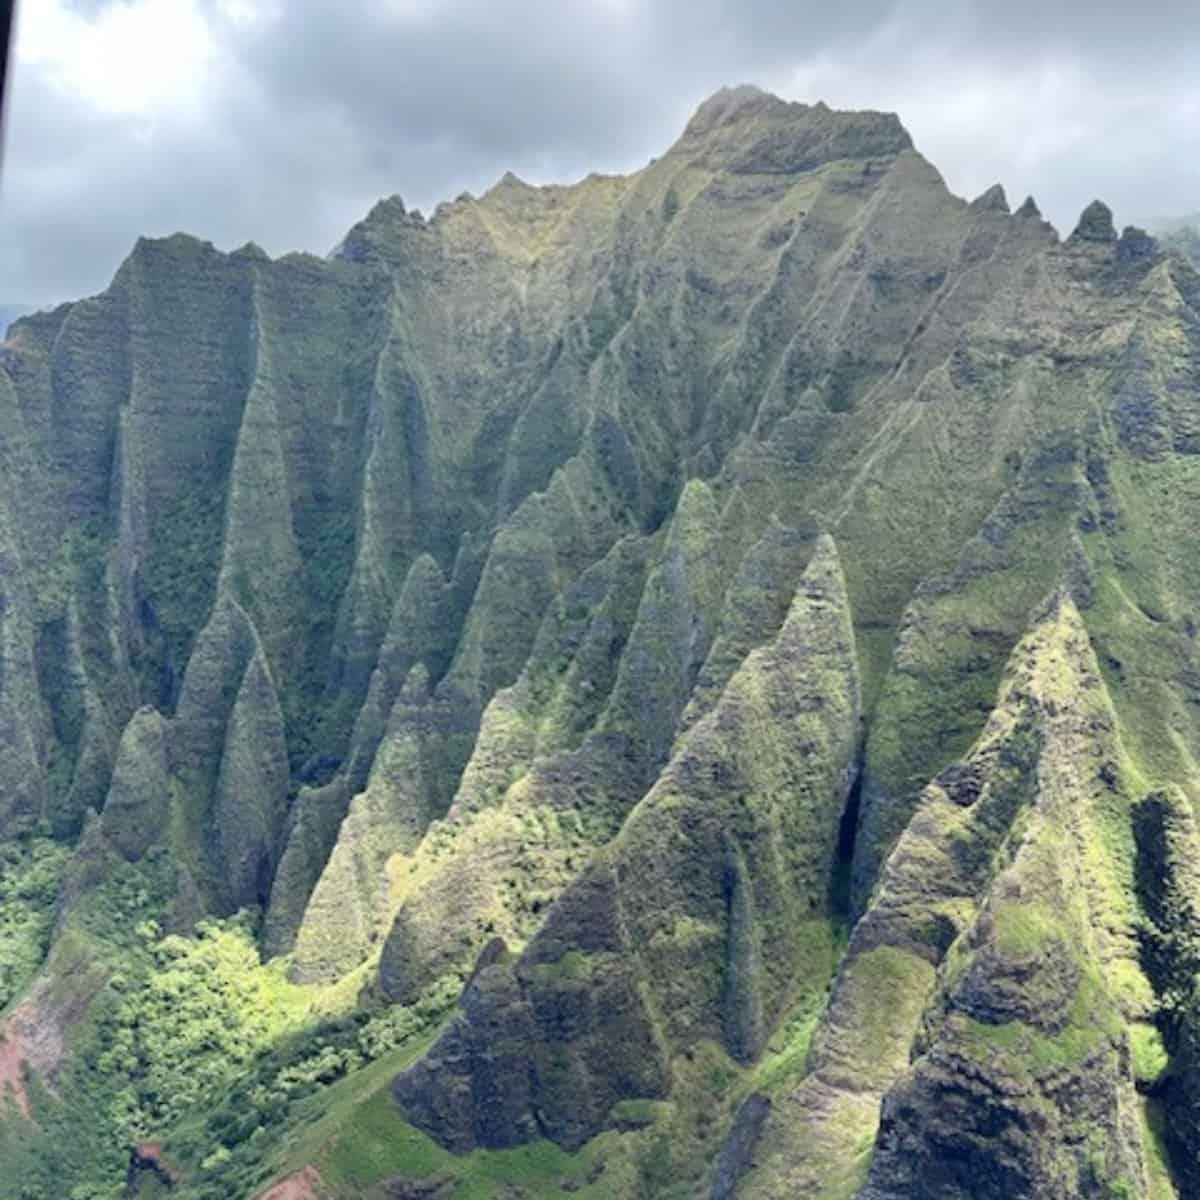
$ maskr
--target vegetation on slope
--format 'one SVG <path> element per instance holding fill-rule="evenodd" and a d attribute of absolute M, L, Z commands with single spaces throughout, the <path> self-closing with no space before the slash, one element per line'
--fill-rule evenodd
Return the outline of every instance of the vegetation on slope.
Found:
<path fill-rule="evenodd" d="M 175 1193 L 208 1199 L 251 1194 L 278 1170 L 288 1134 L 315 1120 L 323 1105 L 303 1104 L 340 1079 L 370 1082 L 363 1068 L 384 1059 L 399 1066 L 398 1046 L 410 1056 L 452 997 L 432 997 L 412 1009 L 358 1005 L 353 978 L 332 989 L 299 988 L 287 982 L 283 962 L 261 965 L 250 916 L 202 922 L 190 938 L 161 933 L 156 917 L 171 889 L 170 863 L 160 854 L 142 865 L 114 865 L 78 906 L 58 940 L 55 955 L 102 965 L 104 976 L 63 974 L 53 986 L 81 991 L 70 999 L 75 1015 L 72 1027 L 54 1032 L 68 1041 L 67 1054 L 51 1080 L 27 1074 L 28 1116 L 14 1114 L 4 1124 L 0 1150 L 7 1168 L 0 1194 L 19 1200 L 114 1200 L 127 1194 L 127 1179 L 170 1180 Z"/>

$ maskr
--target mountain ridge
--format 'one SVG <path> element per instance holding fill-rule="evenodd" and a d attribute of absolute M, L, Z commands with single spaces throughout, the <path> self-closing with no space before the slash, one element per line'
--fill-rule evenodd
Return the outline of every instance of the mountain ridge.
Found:
<path fill-rule="evenodd" d="M 666 153 L 635 174 L 536 189 L 512 177 L 422 216 L 382 199 L 329 257 L 220 251 L 187 235 L 140 240 L 105 294 L 15 323 L 0 357 L 1 546 L 0 829 L 29 872 L 63 870 L 63 901 L 19 935 L 46 957 L 33 989 L 66 988 L 67 970 L 108 981 L 69 1009 L 84 1042 L 128 1051 L 29 1056 L 46 1085 L 29 1104 L 42 1138 L 0 1121 L 0 1159 L 48 1197 L 57 1179 L 117 1189 L 135 1147 L 161 1139 L 182 1196 L 248 1195 L 285 1172 L 314 1167 L 331 1197 L 439 1185 L 466 1196 L 494 1171 L 529 1195 L 554 1194 L 519 1177 L 542 1154 L 588 1195 L 959 1197 L 972 1182 L 947 1166 L 965 1153 L 930 1097 L 976 1086 L 1008 1097 L 979 1110 L 1054 1130 L 1045 1143 L 971 1141 L 975 1175 L 1024 1194 L 1179 1196 L 1152 1126 L 1186 1164 L 1194 1016 L 1135 951 L 1153 911 L 1173 963 L 1186 962 L 1192 918 L 1147 895 L 1134 867 L 1148 842 L 1200 799 L 1192 531 L 1196 526 L 1200 275 L 1095 201 L 1067 239 L 996 186 L 969 203 L 952 195 L 891 113 L 835 113 L 740 87 L 715 94 Z M 224 1059 L 197 1048 L 200 1085 L 171 1046 L 157 988 L 206 987 L 236 963 L 241 983 L 222 983 Z M 1110 1145 L 1080 1152 L 1056 1071 L 1091 1102 Z M 1050 1031 L 1021 997 L 1043 983 L 1075 1017 Z M 1046 850 L 1064 836 L 1084 843 L 1074 875 L 1046 875 Z M 289 1158 L 301 1117 L 332 1130 L 327 1148 Z M 1012 881 L 1053 895 L 1071 928 L 1023 901 Z M 1077 947 L 1071 971 L 1045 980 L 1044 945 Z M 277 997 L 266 1026 L 236 1006 L 253 993 Z M 71 1092 L 92 1097 L 96 1127 L 84 1134 Z M 912 880 L 913 863 L 941 874 L 937 898 Z M 194 1123 L 163 1097 L 192 1095 Z M 65 1127 L 75 1160 L 46 1140 Z"/>

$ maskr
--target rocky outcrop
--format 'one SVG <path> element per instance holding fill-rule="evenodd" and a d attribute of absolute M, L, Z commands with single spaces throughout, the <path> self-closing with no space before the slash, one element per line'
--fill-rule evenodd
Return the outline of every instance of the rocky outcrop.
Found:
<path fill-rule="evenodd" d="M 1193 1148 L 1200 1133 L 1195 1114 L 1200 1090 L 1200 1006 L 1197 1002 L 1196 983 L 1200 966 L 1200 914 L 1197 910 L 1198 885 L 1197 866 L 1200 843 L 1193 808 L 1175 787 L 1149 793 L 1137 807 L 1135 828 L 1139 893 L 1147 913 L 1141 931 L 1143 962 L 1161 1005 L 1153 1028 L 1140 1030 L 1143 1044 L 1170 1051 L 1169 1067 L 1164 1069 L 1165 1056 L 1138 1075 L 1139 1087 L 1162 1097 L 1173 1163 L 1185 1196 L 1200 1184 Z"/>
<path fill-rule="evenodd" d="M 571 606 L 606 583 L 608 592 L 597 611 L 582 607 L 588 626 L 585 637 L 557 612 L 548 618 L 524 678 L 489 705 L 474 753 L 442 829 L 413 858 L 419 886 L 401 905 L 384 946 L 380 966 L 382 987 L 392 999 L 410 1000 L 446 972 L 466 970 L 483 943 L 493 936 L 526 939 L 561 888 L 586 864 L 588 852 L 612 834 L 669 756 L 676 728 L 711 636 L 719 587 L 714 550 L 719 519 L 708 487 L 697 480 L 687 487 L 652 570 L 646 574 L 641 550 L 617 547 L 607 567 L 585 575 L 566 600 Z M 571 673 L 556 681 L 562 656 L 569 657 Z M 451 920 L 459 931 L 453 939 L 443 932 Z"/>
<path fill-rule="evenodd" d="M 167 824 L 171 802 L 165 727 L 162 717 L 156 710 L 147 707 L 138 710 L 123 732 L 101 823 L 105 838 L 128 859 L 136 862 L 154 844 L 165 844 L 168 837 Z"/>
<path fill-rule="evenodd" d="M 38 713 L 38 694 L 30 597 L 19 554 L 13 540 L 8 515 L 0 501 L 0 674 L 0 811 L 5 825 L 23 822 L 31 825 L 44 813 L 48 803 L 44 767 L 44 733 Z"/>
<path fill-rule="evenodd" d="M 1117 240 L 1112 211 L 1105 203 L 1099 200 L 1093 200 L 1083 211 L 1071 236 L 1072 240 L 1082 242 L 1110 243 Z"/>
<path fill-rule="evenodd" d="M 287 804 L 288 776 L 283 720 L 271 675 L 261 650 L 254 655 L 245 670 L 227 726 L 212 811 L 215 851 L 223 869 L 222 877 L 234 908 L 265 906 L 278 859 Z"/>

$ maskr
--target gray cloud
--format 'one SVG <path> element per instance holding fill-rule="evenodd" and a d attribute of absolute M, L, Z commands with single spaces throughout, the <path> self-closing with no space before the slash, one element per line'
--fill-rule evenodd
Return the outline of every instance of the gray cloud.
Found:
<path fill-rule="evenodd" d="M 274 254 L 299 247 L 324 253 L 379 195 L 397 192 L 424 209 L 465 189 L 480 192 L 509 168 L 532 180 L 569 179 L 594 170 L 632 170 L 670 143 L 697 102 L 721 84 L 752 81 L 798 99 L 894 109 L 954 189 L 970 194 L 999 179 L 1015 201 L 1030 190 L 1062 227 L 1097 193 L 1129 220 L 1200 208 L 1200 40 L 1191 4 L 1146 0 L 1135 11 L 1089 0 L 965 4 L 954 0 L 874 0 L 841 4 L 745 0 L 291 0 L 280 5 L 275 19 L 246 25 L 219 0 L 200 0 L 214 51 L 190 98 L 145 112 L 104 112 L 63 86 L 43 63 L 22 63 L 18 46 L 0 210 L 0 300 L 50 301 L 99 290 L 138 234 L 186 229 L 228 248 L 253 238 Z M 136 6 L 137 0 L 70 0 L 76 11 L 96 21 L 112 3 Z"/>

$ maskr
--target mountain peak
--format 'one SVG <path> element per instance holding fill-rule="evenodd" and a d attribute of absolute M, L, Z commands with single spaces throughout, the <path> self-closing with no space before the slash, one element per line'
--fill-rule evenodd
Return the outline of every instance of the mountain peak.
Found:
<path fill-rule="evenodd" d="M 720 90 L 699 105 L 674 150 L 703 160 L 710 166 L 747 174 L 797 174 L 840 159 L 864 159 L 891 156 L 913 148 L 912 140 L 894 112 L 833 110 L 821 101 L 811 105 L 785 100 L 750 84 Z"/>
<path fill-rule="evenodd" d="M 1100 199 L 1092 201 L 1083 211 L 1070 240 L 1077 242 L 1111 242 L 1117 239 L 1112 210 Z"/>
<path fill-rule="evenodd" d="M 1007 214 L 1010 210 L 1005 192 L 1001 184 L 997 183 L 988 188 L 971 202 L 971 208 L 976 211 L 997 211 Z"/>
<path fill-rule="evenodd" d="M 751 83 L 722 87 L 699 105 L 688 126 L 703 125 L 709 127 L 748 109 L 760 110 L 771 105 L 782 105 L 786 102 Z"/>
<path fill-rule="evenodd" d="M 251 240 L 236 249 L 233 254 L 242 258 L 255 261 L 270 261 L 270 257 L 263 248 L 255 242 Z"/>

